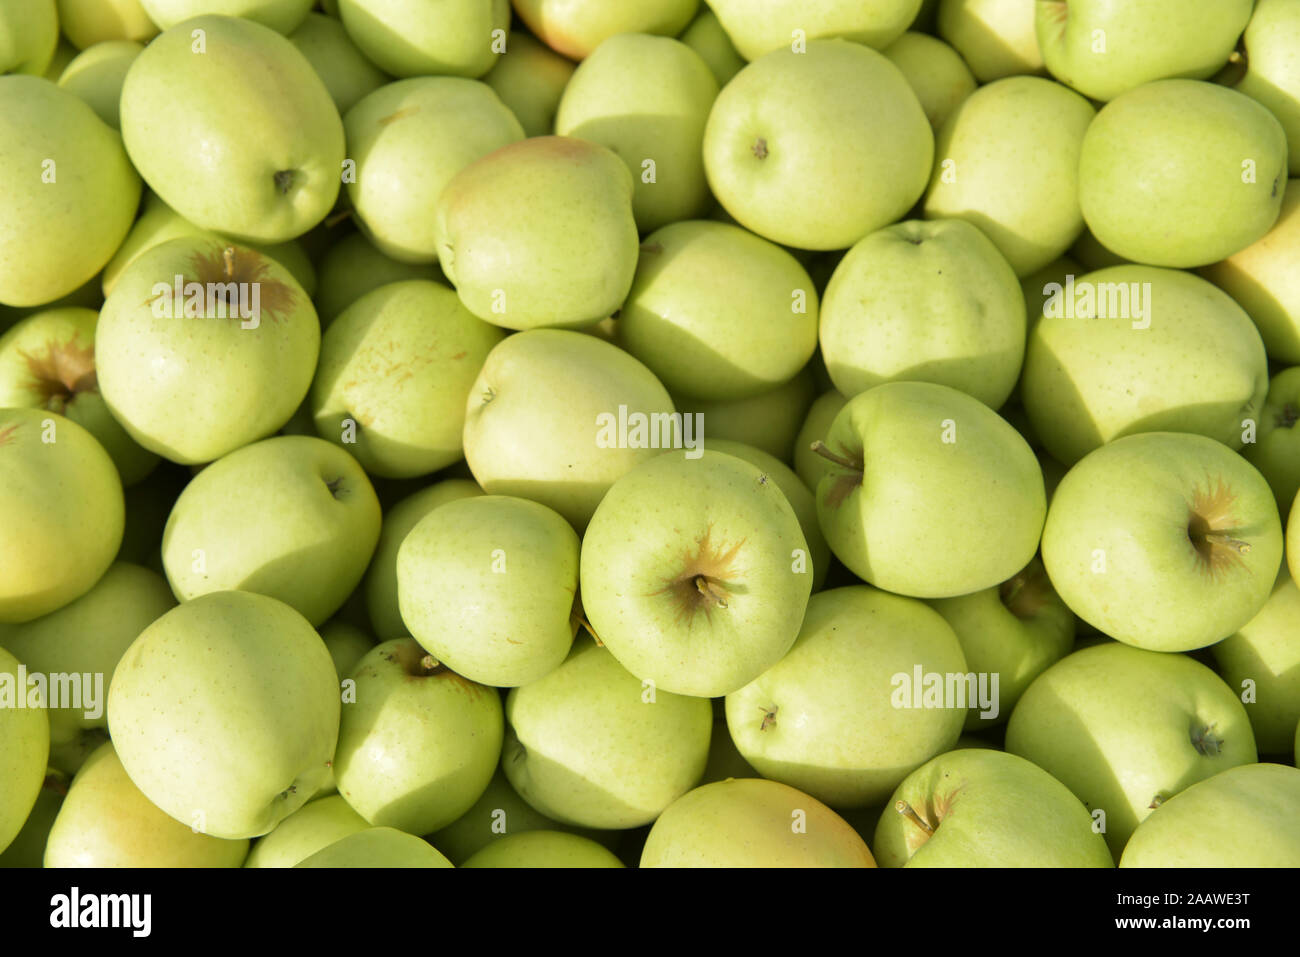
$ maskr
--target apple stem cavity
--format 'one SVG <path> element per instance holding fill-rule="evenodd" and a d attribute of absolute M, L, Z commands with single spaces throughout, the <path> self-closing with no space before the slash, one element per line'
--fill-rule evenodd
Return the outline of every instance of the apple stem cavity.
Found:
<path fill-rule="evenodd" d="M 934 834 L 934 828 L 923 818 L 917 813 L 907 801 L 903 800 L 899 800 L 894 804 L 894 808 L 897 812 L 917 826 L 929 836 Z"/>
<path fill-rule="evenodd" d="M 1215 723 L 1211 723 L 1202 727 L 1192 729 L 1191 740 L 1197 752 L 1205 756 L 1217 756 L 1222 750 L 1224 739 L 1214 733 Z"/>
<path fill-rule="evenodd" d="M 1218 544 L 1227 546 L 1242 554 L 1249 553 L 1251 549 L 1251 545 L 1244 541 L 1232 537 L 1224 533 L 1213 532 L 1203 535 L 1204 541 L 1211 544 Z"/>
<path fill-rule="evenodd" d="M 811 450 L 817 454 L 847 469 L 853 470 L 860 474 L 863 470 L 863 463 L 860 458 L 856 460 L 832 451 L 822 440 L 816 440 L 810 445 Z"/>

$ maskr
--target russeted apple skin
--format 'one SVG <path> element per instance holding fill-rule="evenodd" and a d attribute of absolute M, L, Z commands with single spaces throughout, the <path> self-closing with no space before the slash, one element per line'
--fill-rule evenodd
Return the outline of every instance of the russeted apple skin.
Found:
<path fill-rule="evenodd" d="M 460 866 L 470 868 L 620 868 L 624 866 L 611 851 L 591 839 L 574 834 L 558 831 L 537 830 L 504 836 L 481 849 Z"/>
<path fill-rule="evenodd" d="M 1265 605 L 1283 555 L 1282 530 L 1275 501 L 1267 482 L 1250 464 L 1214 439 L 1182 433 L 1154 432 L 1120 438 L 1089 454 L 1068 472 L 1056 490 L 1042 535 L 1042 559 L 1056 591 L 1075 613 L 1107 635 L 1135 647 L 1164 652 L 1188 651 L 1215 643 L 1244 626 Z"/>
<path fill-rule="evenodd" d="M 494 40 L 498 30 L 503 34 L 510 25 L 510 0 L 447 0 L 431 5 L 421 0 L 337 0 L 338 14 L 351 39 L 366 56 L 382 69 L 394 76 L 450 75 L 474 78 L 485 74 L 501 57 Z"/>
<path fill-rule="evenodd" d="M 635 3 L 610 4 L 604 0 L 514 0 L 514 10 L 533 33 L 555 51 L 573 60 L 582 60 L 609 36 L 624 33 L 642 33 L 675 37 L 688 25 L 701 5 L 699 0 L 639 0 Z"/>
<path fill-rule="evenodd" d="M 0 851 L 4 850 L 20 832 L 40 793 L 45 774 L 49 751 L 49 722 L 46 711 L 41 708 L 15 708 L 0 708 L 0 776 L 6 784 L 0 791 Z M 17 686 L 20 660 L 0 647 L 0 670 L 8 675 L 8 680 Z M 26 694 L 26 688 L 21 688 L 17 693 Z"/>
<path fill-rule="evenodd" d="M 678 799 L 659 816 L 647 837 L 640 861 L 640 867 L 874 868 L 876 864 L 866 843 L 846 821 L 814 797 L 775 781 L 754 778 L 725 780 L 698 787 Z M 804 830 L 797 830 L 793 825 L 796 820 L 803 820 Z"/>
<path fill-rule="evenodd" d="M 895 382 L 879 385 L 849 400 L 833 420 L 823 445 L 839 460 L 817 485 L 818 518 L 834 555 L 863 580 L 884 590 L 920 598 L 946 598 L 1001 584 L 1025 566 L 1036 551 L 1047 507 L 1042 472 L 1030 447 L 1012 426 L 976 399 L 947 386 L 920 382 Z"/>
<path fill-rule="evenodd" d="M 1267 868 L 1300 866 L 1300 768 L 1263 762 L 1231 768 L 1193 785 L 1161 804 L 1132 834 L 1119 860 L 1120 868 Z"/>
<path fill-rule="evenodd" d="M 921 0 L 878 0 L 866 4 L 851 0 L 829 0 L 810 5 L 802 0 L 710 0 L 710 5 L 738 50 L 746 59 L 752 61 L 771 51 L 791 46 L 793 30 L 808 40 L 823 38 L 843 38 L 872 48 L 883 49 L 896 40 L 916 18 L 921 6 Z"/>
<path fill-rule="evenodd" d="M 880 867 L 1114 867 L 1114 862 L 1102 833 L 1093 830 L 1092 816 L 1068 788 L 1038 766 L 1014 754 L 988 749 L 962 749 L 939 755 L 908 775 L 891 796 L 874 832 L 872 852 Z M 932 830 L 930 834 L 905 811 L 909 810 Z"/>
<path fill-rule="evenodd" d="M 372 827 L 348 835 L 311 855 L 294 866 L 308 868 L 452 868 L 451 862 L 440 852 L 421 838 L 390 827 Z"/>
<path fill-rule="evenodd" d="M 1255 741 L 1245 708 L 1234 691 L 1207 667 L 1183 655 L 1154 652 L 1107 641 L 1075 652 L 1050 667 L 1029 686 L 1013 712 L 1006 731 L 1006 750 L 1033 762 L 1068 787 L 1090 812 L 1104 811 L 1106 842 L 1117 860 L 1134 828 L 1151 813 L 1151 805 L 1223 770 L 1257 761 Z"/>

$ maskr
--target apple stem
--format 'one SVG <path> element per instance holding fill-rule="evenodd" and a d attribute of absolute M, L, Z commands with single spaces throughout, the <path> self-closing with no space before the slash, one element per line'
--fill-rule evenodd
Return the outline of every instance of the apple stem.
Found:
<path fill-rule="evenodd" d="M 448 669 L 444 665 L 431 655 L 425 655 L 420 659 L 419 664 L 420 669 L 423 676 L 432 676 Z"/>
<path fill-rule="evenodd" d="M 591 636 L 597 645 L 604 648 L 604 643 L 583 613 L 575 613 L 573 617 Z"/>
<path fill-rule="evenodd" d="M 228 278 L 233 277 L 235 269 L 235 249 L 231 246 L 226 246 L 223 252 L 223 256 L 225 275 Z"/>
<path fill-rule="evenodd" d="M 1225 533 L 1211 532 L 1204 535 L 1204 540 L 1208 543 L 1225 545 L 1232 548 L 1238 552 L 1244 554 L 1251 551 L 1251 545 L 1247 542 L 1233 538 Z"/>
<path fill-rule="evenodd" d="M 909 803 L 904 800 L 900 800 L 895 803 L 894 807 L 897 812 L 925 831 L 927 835 L 933 835 L 934 829 L 925 819 L 919 816 Z"/>
<path fill-rule="evenodd" d="M 816 440 L 810 445 L 811 450 L 817 454 L 843 467 L 859 473 L 862 471 L 862 465 L 854 460 L 833 451 L 820 440 Z"/>
<path fill-rule="evenodd" d="M 694 580 L 697 589 L 704 598 L 718 607 L 727 608 L 726 592 L 702 575 L 697 575 Z"/>

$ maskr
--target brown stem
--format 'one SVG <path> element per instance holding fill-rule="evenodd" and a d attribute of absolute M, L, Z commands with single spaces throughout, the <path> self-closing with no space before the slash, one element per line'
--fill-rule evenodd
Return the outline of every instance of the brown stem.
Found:
<path fill-rule="evenodd" d="M 934 829 L 925 819 L 919 816 L 906 800 L 898 800 L 894 806 L 895 810 L 920 828 L 928 835 L 933 835 Z"/>
<path fill-rule="evenodd" d="M 820 440 L 815 440 L 810 447 L 813 452 L 841 466 L 856 472 L 862 472 L 862 465 L 847 457 L 833 451 Z"/>

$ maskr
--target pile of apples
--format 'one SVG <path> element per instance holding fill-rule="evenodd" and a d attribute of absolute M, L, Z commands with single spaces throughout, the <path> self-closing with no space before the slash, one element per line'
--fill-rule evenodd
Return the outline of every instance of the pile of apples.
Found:
<path fill-rule="evenodd" d="M 0 0 L 0 864 L 12 866 L 1300 866 L 1300 180 L 1300 60 L 1300 0 L 440 0 Z"/>

